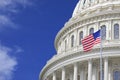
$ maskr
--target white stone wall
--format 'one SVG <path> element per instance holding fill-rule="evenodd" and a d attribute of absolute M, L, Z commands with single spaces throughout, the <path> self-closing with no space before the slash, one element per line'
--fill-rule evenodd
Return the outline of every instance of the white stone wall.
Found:
<path fill-rule="evenodd" d="M 106 27 L 106 40 L 115 40 L 113 39 L 114 37 L 114 24 L 116 24 L 116 23 L 120 25 L 120 19 L 116 20 L 110 20 L 98 22 L 90 24 L 83 26 L 78 26 L 80 25 L 76 26 L 76 28 L 72 30 L 67 34 L 66 35 L 64 38 L 59 41 L 61 44 L 62 45 L 58 45 L 59 49 L 58 47 L 58 54 L 62 54 L 64 51 L 64 53 L 68 51 L 77 47 L 78 49 L 78 47 L 82 47 L 82 45 L 79 45 L 79 34 L 82 30 L 83 32 L 83 38 L 89 35 L 89 32 L 90 28 L 94 28 L 94 32 L 96 32 L 99 28 L 100 30 L 101 26 L 105 25 Z M 71 47 L 71 36 L 74 35 L 74 47 Z M 67 43 L 66 46 L 66 50 L 65 47 L 65 39 Z"/>

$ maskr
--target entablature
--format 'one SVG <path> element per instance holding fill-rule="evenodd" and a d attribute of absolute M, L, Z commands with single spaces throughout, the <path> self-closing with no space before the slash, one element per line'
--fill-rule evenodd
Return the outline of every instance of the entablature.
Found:
<path fill-rule="evenodd" d="M 107 22 L 115 20 L 120 20 L 120 12 L 118 13 L 111 13 L 111 10 L 110 12 L 105 14 L 105 13 L 98 15 L 100 16 L 96 16 L 89 18 L 89 17 L 85 19 L 80 20 L 82 21 L 78 20 L 80 21 L 76 20 L 72 25 L 68 25 L 62 28 L 62 29 L 58 34 L 56 37 L 55 42 L 55 47 L 57 51 L 58 49 L 59 43 L 63 42 L 62 41 L 65 37 L 66 36 L 70 34 L 71 32 L 76 30 L 80 28 L 87 27 L 92 24 L 94 24 L 99 23 L 97 24 L 104 22 L 105 22 L 109 21 Z M 98 27 L 100 26 L 95 26 Z M 85 36 L 87 36 L 86 34 Z"/>
<path fill-rule="evenodd" d="M 46 65 L 43 69 L 41 73 L 41 78 L 45 73 L 46 72 L 50 69 L 54 67 L 52 66 L 54 66 L 61 63 L 62 62 L 69 60 L 73 58 L 77 59 L 75 58 L 78 57 L 82 57 L 80 58 L 84 60 L 91 57 L 92 58 L 99 58 L 100 56 L 99 55 L 100 49 L 100 45 L 95 45 L 97 46 L 94 46 L 93 50 L 88 52 L 84 52 L 81 50 L 77 49 L 73 51 L 69 52 L 71 51 L 62 54 L 58 54 L 53 57 L 53 58 L 48 61 Z M 102 49 L 103 55 L 102 53 L 103 57 L 109 56 L 110 57 L 114 56 L 118 56 L 119 51 L 120 47 L 120 41 L 108 41 L 110 40 L 107 41 L 103 41 L 102 44 Z M 62 66 L 66 66 L 64 65 L 66 64 L 62 65 Z M 116 55 L 114 54 L 117 53 Z M 92 55 L 97 55 L 95 56 Z M 119 42 L 119 44 L 117 43 Z"/>

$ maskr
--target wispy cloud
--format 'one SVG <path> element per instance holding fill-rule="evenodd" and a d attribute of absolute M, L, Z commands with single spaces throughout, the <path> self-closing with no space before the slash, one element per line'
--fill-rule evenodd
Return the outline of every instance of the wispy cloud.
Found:
<path fill-rule="evenodd" d="M 13 72 L 15 69 L 16 64 L 17 66 L 17 62 L 15 58 L 15 57 L 9 55 L 9 51 L 10 52 L 13 50 L 9 48 L 4 46 L 0 46 L 0 80 L 11 80 L 12 78 Z"/>
<path fill-rule="evenodd" d="M 17 28 L 16 23 L 13 22 L 12 18 L 14 18 L 14 16 L 11 16 L 16 14 L 20 11 L 20 7 L 25 8 L 27 6 L 31 5 L 31 1 L 29 0 L 0 0 L 0 29 L 1 31 L 4 27 Z"/>
<path fill-rule="evenodd" d="M 15 14 L 19 13 L 21 7 L 24 8 L 25 8 L 30 5 L 31 5 L 31 4 L 30 0 L 0 0 L 0 33 L 1 31 L 2 30 L 8 28 L 13 28 L 13 29 L 17 28 L 17 24 L 12 20 L 14 17 L 13 15 L 17 15 Z M 12 56 L 11 53 L 12 52 L 14 53 L 19 53 L 23 51 L 20 47 L 16 46 L 14 50 L 14 52 L 13 51 L 13 49 L 3 46 L 0 45 L 0 80 L 11 80 L 12 78 L 12 76 L 15 70 L 16 66 L 18 63 L 15 56 Z"/>
<path fill-rule="evenodd" d="M 6 9 L 7 10 L 12 9 L 16 9 L 16 7 L 21 6 L 27 6 L 31 4 L 30 0 L 0 0 L 0 8 L 1 10 Z"/>
<path fill-rule="evenodd" d="M 14 47 L 14 53 L 21 53 L 25 51 L 20 47 L 16 45 Z"/>
<path fill-rule="evenodd" d="M 0 30 L 4 29 L 8 27 L 10 28 L 14 28 L 14 29 L 18 27 L 16 25 L 8 16 L 4 15 L 0 15 Z"/>

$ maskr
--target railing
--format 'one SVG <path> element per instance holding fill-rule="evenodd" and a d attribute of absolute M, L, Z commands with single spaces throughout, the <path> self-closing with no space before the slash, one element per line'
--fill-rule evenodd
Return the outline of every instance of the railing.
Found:
<path fill-rule="evenodd" d="M 44 73 L 40 76 L 44 76 L 42 75 L 44 74 L 46 70 L 50 69 L 51 65 L 52 65 L 52 66 L 56 64 L 57 63 L 53 64 L 51 64 L 58 61 L 56 60 L 59 60 L 63 58 L 63 59 L 68 56 L 70 55 L 77 54 L 78 54 L 79 51 L 79 56 L 76 57 L 76 58 L 81 56 L 81 58 L 85 59 L 87 57 L 91 57 L 89 56 L 94 55 L 93 58 L 95 55 L 99 55 L 97 54 L 99 53 L 96 54 L 96 52 L 95 53 L 91 51 L 89 54 L 89 52 L 86 54 L 84 54 L 84 53 L 81 49 L 82 46 L 78 46 L 80 47 L 74 47 L 74 50 L 73 48 L 69 49 L 72 51 L 67 51 L 61 54 L 54 55 L 48 62 L 45 67 L 44 67 L 42 71 Z M 106 49 L 111 48 L 109 49 L 113 48 L 115 49 L 116 47 L 117 49 L 117 51 L 120 47 L 120 40 L 104 40 L 106 41 L 102 41 L 102 45 L 104 49 L 102 50 Z M 95 51 L 97 49 L 101 48 L 100 47 L 100 44 L 98 44 L 93 47 L 93 51 Z M 108 56 L 113 56 L 111 54 Z M 106 53 L 104 54 L 102 55 L 106 55 Z M 107 53 L 108 55 L 109 53 L 110 52 Z M 119 55 L 119 52 L 118 53 Z"/>
<path fill-rule="evenodd" d="M 70 49 L 67 49 L 67 50 L 53 56 L 47 63 L 49 64 L 61 58 L 72 54 L 76 52 L 82 52 L 83 50 L 82 45 L 78 46 L 77 46 Z M 104 40 L 106 41 L 102 41 L 102 45 L 104 49 L 104 47 L 109 47 L 120 46 L 120 40 Z M 100 44 L 98 44 L 94 46 L 93 49 L 95 49 L 100 48 Z M 87 54 L 86 53 L 86 55 L 87 55 Z"/>

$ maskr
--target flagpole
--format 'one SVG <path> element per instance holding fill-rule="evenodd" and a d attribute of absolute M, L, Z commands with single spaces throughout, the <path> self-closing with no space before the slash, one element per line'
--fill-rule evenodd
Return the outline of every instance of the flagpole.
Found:
<path fill-rule="evenodd" d="M 100 40 L 101 38 L 100 43 L 100 80 L 102 80 L 102 78 L 103 74 L 101 73 L 103 73 L 102 70 L 102 29 L 100 29 Z"/>

